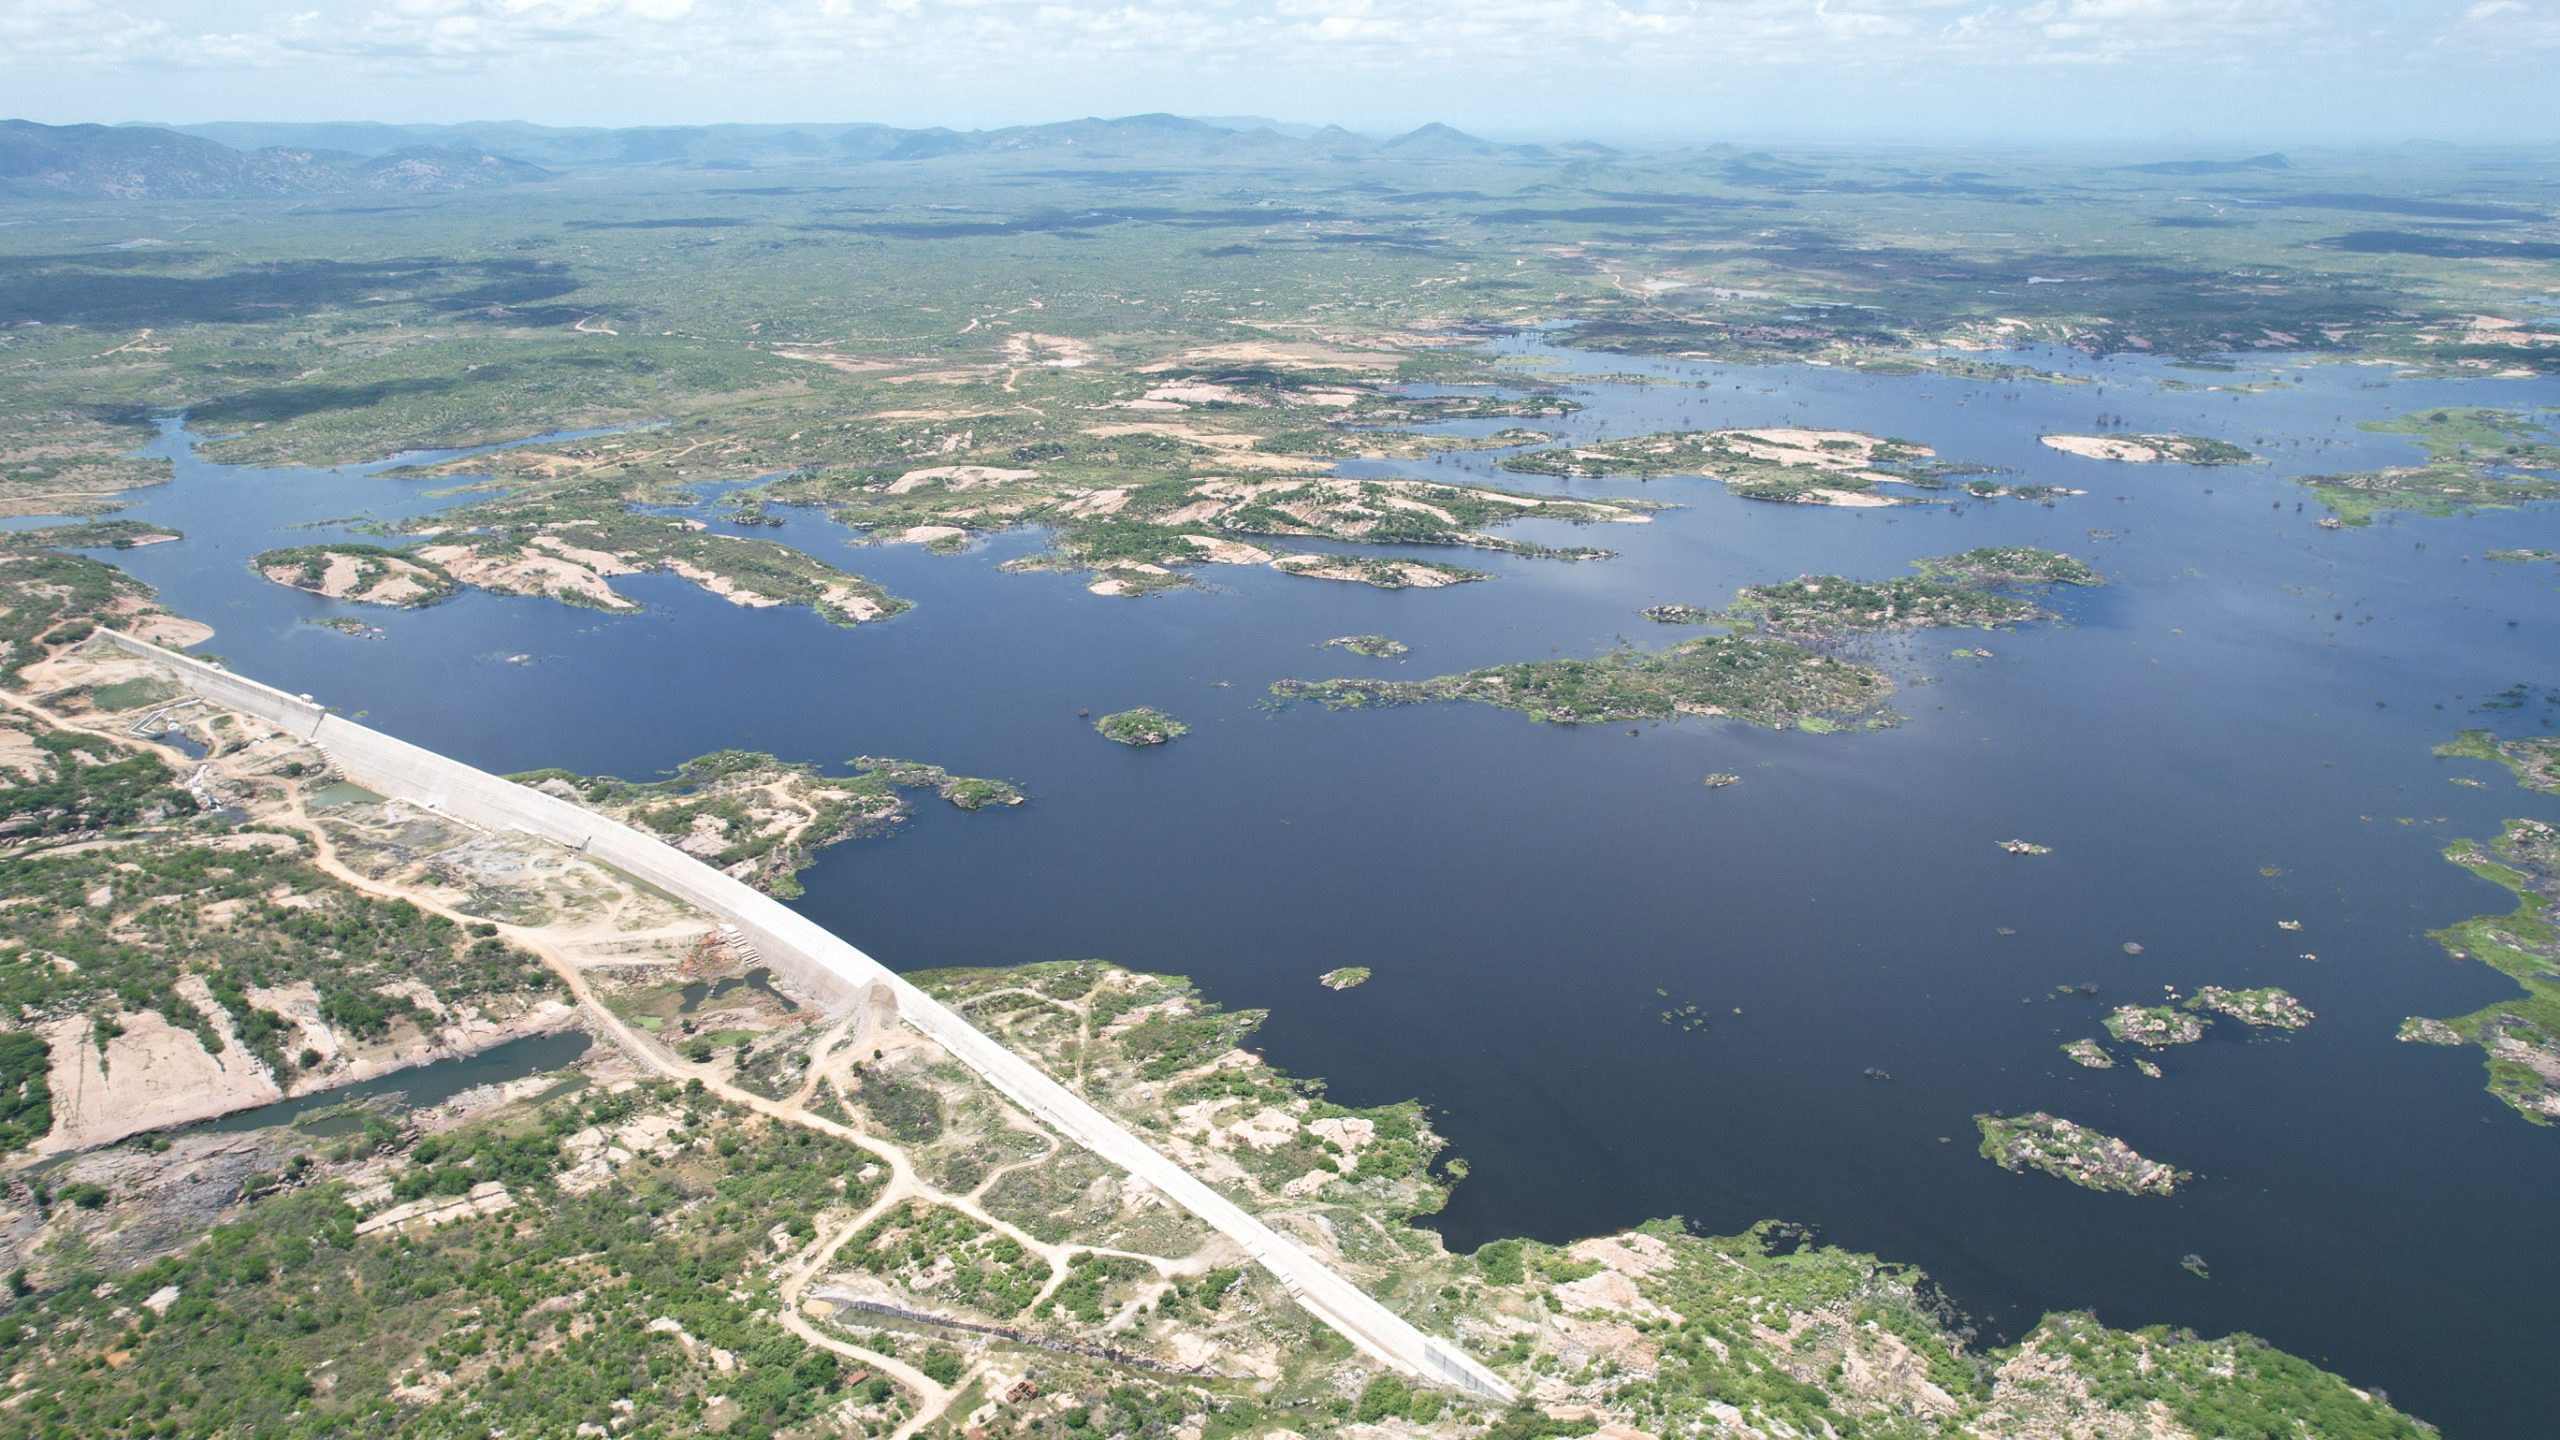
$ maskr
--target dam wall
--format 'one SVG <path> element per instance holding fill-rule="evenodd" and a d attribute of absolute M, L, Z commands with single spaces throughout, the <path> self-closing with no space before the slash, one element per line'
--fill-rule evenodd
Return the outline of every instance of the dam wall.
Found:
<path fill-rule="evenodd" d="M 349 780 L 485 830 L 527 832 L 569 847 L 704 910 L 754 943 L 762 961 L 830 1009 L 868 1002 L 884 990 L 899 1014 L 1031 1117 L 1145 1182 L 1237 1243 L 1275 1276 L 1302 1306 L 1365 1352 L 1409 1376 L 1508 1404 L 1512 1387 L 1456 1347 L 1424 1333 L 1317 1257 L 1194 1176 L 1113 1118 L 876 960 L 784 905 L 652 836 L 610 818 L 335 715 L 307 700 L 118 632 L 101 629 L 99 638 L 168 668 L 185 685 L 214 704 L 279 725 L 321 747 Z"/>
<path fill-rule="evenodd" d="M 101 631 L 110 642 L 172 668 L 187 686 L 214 704 L 273 723 L 322 749 L 350 781 L 483 829 L 527 832 L 580 852 L 729 922 L 760 951 L 760 958 L 829 1009 L 852 1003 L 874 983 L 894 979 L 893 973 L 821 928 L 741 882 L 623 823 L 333 714 L 311 701 L 115 632 Z"/>

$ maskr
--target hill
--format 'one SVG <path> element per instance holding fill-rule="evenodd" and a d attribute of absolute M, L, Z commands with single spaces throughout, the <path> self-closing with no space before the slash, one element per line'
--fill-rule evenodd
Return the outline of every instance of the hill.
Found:
<path fill-rule="evenodd" d="M 1189 117 L 1156 113 L 973 130 L 846 123 L 667 126 L 627 129 L 564 128 L 514 122 L 420 125 L 233 122 L 175 127 L 173 132 L 247 151 L 303 150 L 373 158 L 426 145 L 487 153 L 555 170 L 598 166 L 712 169 L 917 162 L 983 155 L 1160 163 L 1282 164 L 1352 159 L 1542 161 L 1611 158 L 1620 152 L 1587 141 L 1510 146 L 1436 123 L 1385 140 L 1328 126 L 1286 123 L 1250 116 Z"/>
<path fill-rule="evenodd" d="M 472 147 L 411 143 L 368 156 L 329 149 L 279 145 L 244 151 L 211 139 L 156 127 L 80 125 L 58 126 L 0 120 L 0 194 L 30 197 L 112 199 L 175 199 L 369 192 L 431 193 L 519 183 L 547 178 L 542 168 Z"/>
<path fill-rule="evenodd" d="M 2284 154 L 2271 152 L 2237 160 L 2200 160 L 2166 161 L 2127 165 L 2121 168 L 2138 173 L 2191 176 L 2293 169 L 2291 161 Z"/>

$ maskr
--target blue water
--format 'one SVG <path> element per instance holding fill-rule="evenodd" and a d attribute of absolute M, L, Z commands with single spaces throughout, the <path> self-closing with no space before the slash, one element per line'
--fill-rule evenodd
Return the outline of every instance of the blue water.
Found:
<path fill-rule="evenodd" d="M 2485 1095 L 2478 1052 L 2397 1044 L 2401 1016 L 2457 1015 L 2513 992 L 2499 975 L 2448 959 L 2425 932 L 2509 900 L 2437 858 L 2445 842 L 2560 805 L 2429 749 L 2466 724 L 2546 729 L 2560 707 L 2482 708 L 2512 686 L 2560 683 L 2560 570 L 2482 562 L 2486 548 L 2560 545 L 2560 506 L 2324 532 L 2292 476 L 2414 460 L 2414 448 L 2354 423 L 2434 404 L 2560 405 L 2555 381 L 2398 382 L 2360 366 L 2208 373 L 2044 352 L 2015 358 L 2100 379 L 2076 388 L 1582 357 L 1527 337 L 1503 343 L 1547 375 L 1650 372 L 1665 383 L 1581 385 L 1583 413 L 1537 426 L 1585 439 L 1684 426 L 1803 424 L 1899 435 L 2086 496 L 1865 512 L 1751 504 L 1698 480 L 1554 482 L 1493 472 L 1487 455 L 1357 468 L 1678 503 L 1650 526 L 1515 525 L 1516 537 L 1619 551 L 1594 564 L 1441 554 L 1498 574 L 1492 583 L 1402 594 L 1221 568 L 1200 588 L 1133 602 L 1088 596 L 1075 576 L 997 573 L 1038 538 L 1009 535 L 953 557 L 878 547 L 802 510 L 766 535 L 860 571 L 918 606 L 891 623 L 836 629 L 801 611 L 743 611 L 667 576 L 617 580 L 647 611 L 620 617 L 474 593 L 424 612 L 369 611 L 265 584 L 246 557 L 343 532 L 288 527 L 321 517 L 413 515 L 447 502 L 377 466 L 318 472 L 212 466 L 173 425 L 156 447 L 179 471 L 128 511 L 190 538 L 113 556 L 220 633 L 206 646 L 239 669 L 497 771 L 552 765 L 641 777 L 726 745 L 835 766 L 860 753 L 908 756 L 1023 783 L 1033 803 L 969 816 L 931 806 L 894 838 L 839 846 L 808 873 L 804 910 L 900 969 L 1091 956 L 1192 976 L 1221 1004 L 1270 1008 L 1266 1053 L 1356 1103 L 1419 1095 L 1473 1169 L 1439 1224 L 1459 1247 L 1517 1232 L 1560 1240 L 1670 1213 L 1717 1233 L 1776 1216 L 1928 1271 L 1989 1330 L 2013 1333 L 2050 1308 L 2092 1308 L 2109 1323 L 2253 1331 L 2390 1394 L 2456 1436 L 2540 1435 L 2560 1397 L 2560 1232 L 2540 1221 L 2560 1183 L 2560 1142 Z M 1348 713 L 1262 703 L 1281 676 L 1410 675 L 1681 638 L 1634 612 L 1813 570 L 1887 577 L 1918 557 L 1986 544 L 2044 544 L 2089 558 L 2113 583 L 2060 599 L 2064 623 L 1993 635 L 1937 632 L 1864 648 L 1903 678 L 1900 729 L 1825 737 L 1710 722 L 1564 729 L 1469 705 Z M 2292 1039 L 2215 1038 L 2159 1056 L 2166 1078 L 2079 1070 L 2058 1053 L 2114 1005 L 2208 984 L 2283 984 L 2320 1015 Z M 2050 1108 L 2202 1175 L 2172 1199 L 2100 1196 L 1976 1157 L 1971 1114 Z M 2039 432 L 2088 430 L 2101 410 L 2138 429 L 2225 436 L 2273 463 L 2211 470 L 2084 461 L 2039 447 Z M 1161 705 L 1193 732 L 1155 751 L 1109 745 L 1078 714 Z M 1373 631 L 1414 647 L 1402 663 L 1318 649 L 1326 637 Z M 2282 374 L 2291 387 L 2242 396 L 2160 386 Z M 1369 985 L 1331 994 L 1314 977 L 1344 963 L 1374 967 Z M 383 627 L 372 642 L 298 623 L 336 613 Z M 1657 1012 L 1689 1003 L 1712 1023 L 1683 1033 Z M 2055 847 L 2035 860 L 1997 850 L 2012 835 Z"/>
<path fill-rule="evenodd" d="M 522 1036 L 473 1054 L 442 1059 L 356 1083 L 225 1115 L 200 1127 L 212 1133 L 239 1133 L 281 1125 L 297 1125 L 313 1135 L 343 1133 L 361 1127 L 334 1114 L 352 1103 L 388 1100 L 412 1110 L 439 1105 L 468 1090 L 562 1069 L 576 1063 L 593 1044 L 587 1032 L 574 1030 Z"/>

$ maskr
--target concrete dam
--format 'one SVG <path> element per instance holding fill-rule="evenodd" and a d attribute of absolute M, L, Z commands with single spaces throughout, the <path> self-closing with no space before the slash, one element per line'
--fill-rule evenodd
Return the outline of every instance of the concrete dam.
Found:
<path fill-rule="evenodd" d="M 1138 1178 L 1234 1241 L 1281 1282 L 1298 1303 L 1365 1353 L 1413 1378 L 1507 1404 L 1516 1397 L 1511 1386 L 1450 1343 L 1424 1333 L 1318 1258 L 1194 1176 L 1108 1115 L 867 954 L 780 903 L 664 842 L 614 820 L 331 713 L 315 703 L 120 632 L 101 630 L 101 639 L 165 667 L 178 682 L 215 705 L 276 725 L 323 750 L 351 781 L 486 831 L 527 833 L 578 851 L 694 905 L 756 945 L 760 958 L 830 1009 L 885 1002 L 1027 1115 Z"/>

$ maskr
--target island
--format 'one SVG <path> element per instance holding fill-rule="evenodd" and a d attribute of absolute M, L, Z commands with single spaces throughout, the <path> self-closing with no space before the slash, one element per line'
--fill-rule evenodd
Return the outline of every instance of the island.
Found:
<path fill-rule="evenodd" d="M 2205 1025 L 2201 1018 L 2171 1005 L 2149 1006 L 2124 1005 L 2116 1008 L 2106 1017 L 2105 1026 L 2116 1039 L 2156 1049 L 2198 1042 L 2203 1037 Z"/>
<path fill-rule="evenodd" d="M 2252 1027 L 2296 1030 L 2308 1026 L 2315 1017 L 2313 1012 L 2289 992 L 2277 987 L 2231 989 L 2216 985 L 2205 985 L 2185 1003 L 2192 1010 L 2212 1012 Z"/>
<path fill-rule="evenodd" d="M 266 551 L 252 558 L 251 567 L 268 580 L 330 598 L 395 608 L 417 608 L 436 603 L 459 593 L 461 587 L 450 574 L 434 566 L 418 562 L 405 553 L 373 545 L 339 544 Z"/>
<path fill-rule="evenodd" d="M 697 521 L 627 513 L 619 506 L 591 505 L 566 516 L 557 504 L 497 501 L 446 513 L 417 532 L 434 537 L 399 548 L 344 542 L 263 552 L 252 559 L 252 568 L 270 581 L 334 598 L 396 608 L 415 608 L 448 598 L 466 586 L 498 594 L 544 598 L 583 608 L 629 614 L 642 606 L 610 585 L 612 577 L 649 572 L 671 573 L 742 607 L 806 606 L 832 623 L 849 625 L 896 615 L 908 605 L 866 580 L 777 542 L 704 532 Z"/>
<path fill-rule="evenodd" d="M 2489 1090 L 2527 1120 L 2545 1126 L 2560 1122 L 2560 928 L 2550 917 L 2560 902 L 2560 827 L 2532 816 L 2507 819 L 2498 835 L 2487 842 L 2460 838 L 2443 849 L 2445 859 L 2512 894 L 2516 904 L 2509 912 L 2475 916 L 2434 932 L 2432 937 L 2454 958 L 2485 963 L 2514 981 L 2522 993 L 2463 1016 L 2447 1018 L 2407 1017 L 2398 1038 L 2421 1043 L 2471 1043 L 2484 1052 Z M 2544 793 L 2560 793 L 2560 736 L 2502 737 L 2472 729 L 2437 749 L 2438 754 L 2506 765 L 2520 786 Z"/>
<path fill-rule="evenodd" d="M 1981 1114 L 1974 1117 L 1981 1135 L 1980 1154 L 2014 1173 L 2033 1168 L 2088 1189 L 2127 1195 L 2170 1195 L 2193 1175 L 2144 1157 L 2123 1141 L 2041 1111 L 2015 1117 Z"/>
<path fill-rule="evenodd" d="M 1324 648 L 1341 649 L 1367 658 L 1384 659 L 1399 659 L 1410 653 L 1406 644 L 1384 635 L 1369 634 L 1337 637 L 1324 642 Z"/>
<path fill-rule="evenodd" d="M 1809 647 L 1857 633 L 1958 625 L 2001 626 L 2047 618 L 2050 612 L 2021 593 L 2102 584 L 2097 572 L 2069 555 L 2017 547 L 1987 547 L 1915 563 L 1920 574 L 1873 583 L 1823 575 L 1743 589 L 1716 621 L 1738 632 L 1695 637 L 1655 652 L 1624 645 L 1597 658 L 1531 661 L 1421 680 L 1283 679 L 1269 687 L 1274 695 L 1344 710 L 1462 699 L 1520 711 L 1544 722 L 1583 724 L 1687 716 L 1736 718 L 1763 725 L 1817 731 L 1880 721 L 1895 685 L 1880 668 Z"/>
<path fill-rule="evenodd" d="M 1894 687 L 1881 670 L 1813 652 L 1785 640 L 1712 635 L 1690 640 L 1659 653 L 1622 648 L 1594 659 L 1568 659 L 1495 666 L 1416 682 L 1349 678 L 1313 681 L 1284 679 L 1271 685 L 1271 694 L 1284 699 L 1307 699 L 1334 710 L 1465 700 L 1518 711 L 1544 722 L 1582 724 L 1692 716 L 1727 716 L 1774 727 L 1823 730 L 1876 716 Z"/>
<path fill-rule="evenodd" d="M 2244 447 L 2220 440 L 2173 434 L 2046 434 L 2038 437 L 2044 446 L 2073 456 L 2135 464 L 2167 463 L 2212 466 L 2252 463 L 2260 458 Z"/>
<path fill-rule="evenodd" d="M 1492 579 L 1490 572 L 1439 562 L 1366 555 L 1313 553 L 1283 556 L 1270 562 L 1273 569 L 1292 576 L 1363 584 L 1386 590 L 1431 589 Z"/>
<path fill-rule="evenodd" d="M 2454 740 L 2436 748 L 2435 754 L 2446 757 L 2489 761 L 2505 766 L 2521 787 L 2560 795 L 2560 736 L 2544 735 L 2507 738 L 2486 730 L 2473 729 L 2460 732 Z"/>
<path fill-rule="evenodd" d="M 2121 1005 L 2108 1014 L 2103 1024 L 2116 1040 L 2156 1050 L 2202 1041 L 2211 1018 L 2227 1018 L 2253 1028 L 2295 1031 L 2310 1024 L 2315 1014 L 2297 998 L 2280 987 L 2238 989 L 2208 984 L 2182 1002 L 2153 1006 Z M 2067 1043 L 2062 1049 L 2077 1063 L 2090 1068 L 2109 1068 L 2114 1062 L 2095 1039 L 2082 1039 Z M 2137 1058 L 2136 1064 L 2147 1076 L 2159 1077 L 2158 1066 Z"/>
<path fill-rule="evenodd" d="M 2478 407 L 2443 407 L 2360 424 L 2364 431 L 2410 438 L 2425 454 L 2421 464 L 2349 473 L 2306 476 L 2301 479 L 2342 526 L 2362 526 L 2388 510 L 2440 517 L 2560 498 L 2560 445 L 2547 427 L 2517 411 Z"/>
<path fill-rule="evenodd" d="M 1252 477 L 1235 477 L 1232 452 L 1217 433 L 1182 423 L 1147 421 L 1095 425 L 1065 439 L 1062 458 L 1037 468 L 940 464 L 785 479 L 774 486 L 774 499 L 820 506 L 883 543 L 956 543 L 964 536 L 1034 524 L 1050 527 L 1051 549 L 1007 564 L 1013 570 L 1085 570 L 1096 594 L 1134 597 L 1185 584 L 1198 565 L 1264 565 L 1285 574 L 1398 588 L 1435 586 L 1487 578 L 1482 572 L 1440 562 L 1291 549 L 1286 542 L 1298 538 L 1472 549 L 1567 560 L 1603 557 L 1598 547 L 1553 547 L 1501 537 L 1492 530 L 1525 516 L 1581 524 L 1643 522 L 1656 506 L 1636 501 L 1587 501 L 1412 479 L 1349 479 L 1326 476 L 1327 460 L 1253 455 Z"/>
<path fill-rule="evenodd" d="M 1916 496 L 1878 490 L 1881 485 L 1925 490 L 1942 486 L 1950 468 L 1933 464 L 1934 451 L 1915 443 L 1850 431 L 1785 428 L 1666 432 L 1563 449 L 1538 450 L 1497 460 L 1500 469 L 1570 478 L 1697 476 L 1718 481 L 1743 498 L 1773 502 L 1856 507 L 1909 503 Z"/>
<path fill-rule="evenodd" d="M 1657 623 L 1671 625 L 1701 625 L 1715 623 L 1720 619 L 1720 613 L 1690 604 L 1674 603 L 1650 606 L 1640 612 L 1644 618 Z"/>
<path fill-rule="evenodd" d="M 690 759 L 665 778 L 641 783 L 547 768 L 510 777 L 519 783 L 596 809 L 651 833 L 768 894 L 790 899 L 802 893 L 796 877 L 828 846 L 890 831 L 911 814 L 901 790 L 929 790 L 963 811 L 1022 804 L 1023 793 L 1008 782 L 953 775 L 939 766 L 877 757 L 858 758 L 851 775 L 832 775 L 761 752 L 727 750 Z"/>
<path fill-rule="evenodd" d="M 1188 727 L 1165 713 L 1152 707 L 1140 707 L 1099 717 L 1094 722 L 1095 730 L 1107 738 L 1131 747 L 1143 747 L 1163 745 L 1188 732 Z"/>

